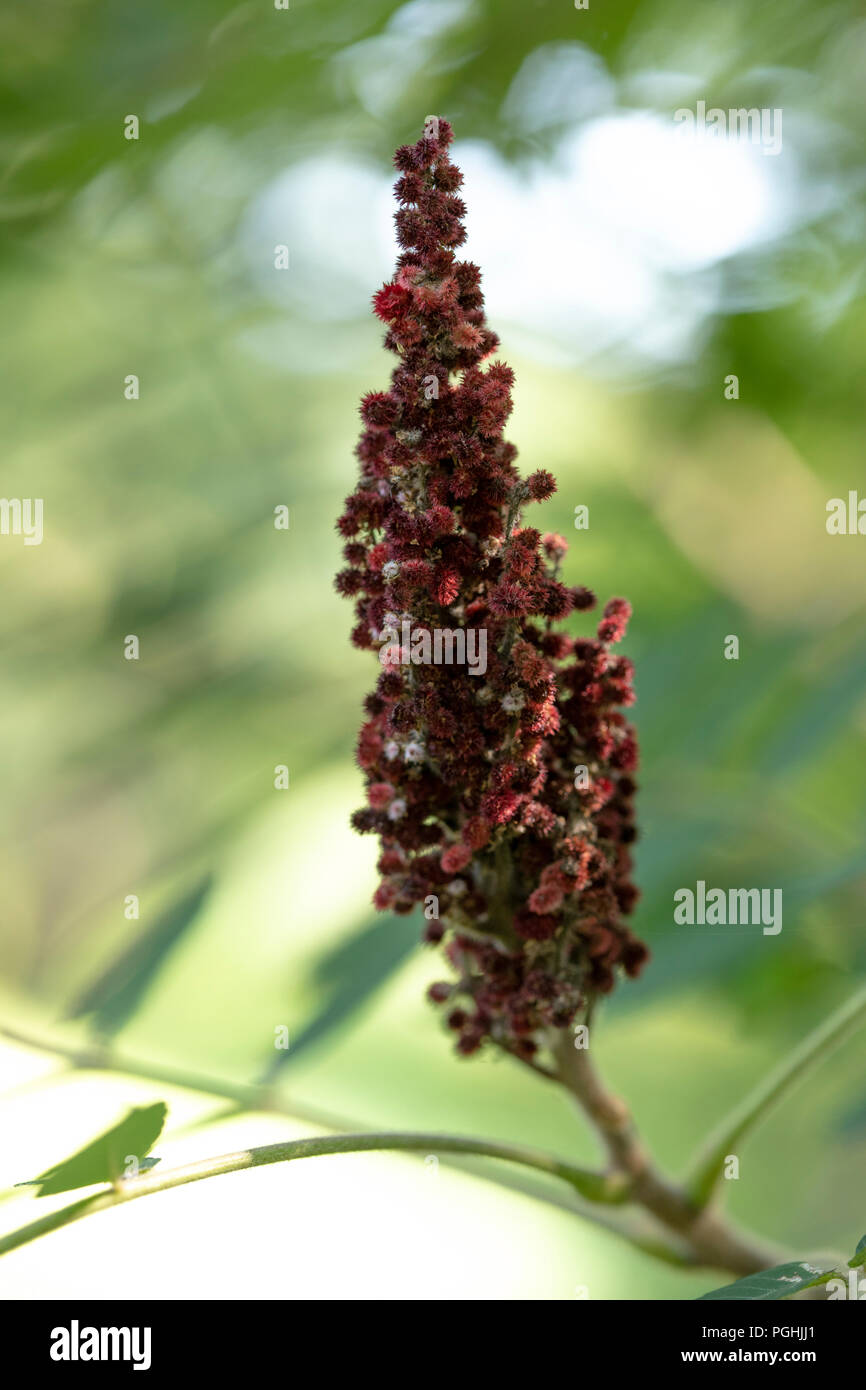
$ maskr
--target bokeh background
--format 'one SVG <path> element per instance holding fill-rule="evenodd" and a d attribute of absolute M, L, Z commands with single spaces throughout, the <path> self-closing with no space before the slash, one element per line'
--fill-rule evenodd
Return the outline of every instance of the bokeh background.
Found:
<path fill-rule="evenodd" d="M 469 211 L 467 255 L 482 265 L 489 317 L 518 376 L 511 432 L 525 470 L 551 468 L 560 490 L 535 516 L 572 539 L 566 580 L 631 597 L 642 749 L 639 931 L 653 946 L 653 967 L 611 999 L 596 1033 L 597 1057 L 665 1164 L 680 1170 L 709 1125 L 853 987 L 865 965 L 866 537 L 826 534 L 826 501 L 866 487 L 863 436 L 866 19 L 858 2 L 643 0 L 425 0 L 293 0 L 285 12 L 266 0 L 9 0 L 1 14 L 0 285 L 4 495 L 44 498 L 43 545 L 0 537 L 2 795 L 0 1013 L 7 1030 L 72 1049 L 108 1046 L 137 1075 L 82 1067 L 37 1046 L 0 1038 L 0 1185 L 32 1177 L 145 1099 L 170 1101 L 169 1131 L 156 1149 L 166 1164 L 336 1124 L 460 1131 L 534 1142 L 594 1162 L 595 1142 L 560 1096 L 505 1060 L 457 1061 L 422 993 L 441 968 L 417 943 L 419 923 L 372 913 L 374 847 L 346 825 L 361 790 L 351 751 L 373 665 L 347 643 L 352 614 L 330 585 L 340 557 L 333 521 L 354 480 L 358 397 L 391 370 L 368 301 L 393 264 L 391 152 L 435 112 L 454 122 Z M 659 1266 L 574 1215 L 444 1163 L 370 1154 L 224 1177 L 91 1219 L 3 1259 L 4 1296 L 448 1298 L 691 1298 L 720 1280 Z M 745 1146 L 729 1202 L 736 1217 L 799 1251 L 852 1246 L 862 1232 L 866 1115 L 862 1039 L 849 1042 Z M 674 927 L 672 893 L 696 882 L 784 889 L 783 933 Z M 781 108 L 784 146 L 775 157 L 736 137 L 685 141 L 672 113 L 701 99 L 709 106 Z M 266 1077 L 286 1115 L 241 1112 L 181 1081 L 197 1074 L 239 1086 Z M 34 1218 L 34 1199 L 17 1191 L 0 1201 L 0 1229 Z M 576 505 L 590 506 L 590 530 L 573 530 Z M 123 659 L 126 635 L 140 637 L 140 660 Z M 275 765 L 290 768 L 289 790 L 274 789 Z M 140 117 L 140 139 L 123 138 L 127 115 Z M 290 529 L 274 529 L 276 506 L 290 507 Z M 739 661 L 722 656 L 729 634 L 740 637 Z M 274 269 L 274 246 L 289 247 L 289 269 Z M 141 399 L 125 400 L 124 378 L 135 373 Z M 123 915 L 127 895 L 140 896 L 139 920 Z M 739 400 L 724 399 L 727 375 L 739 376 Z M 273 1049 L 278 1026 L 292 1036 L 287 1054 Z"/>

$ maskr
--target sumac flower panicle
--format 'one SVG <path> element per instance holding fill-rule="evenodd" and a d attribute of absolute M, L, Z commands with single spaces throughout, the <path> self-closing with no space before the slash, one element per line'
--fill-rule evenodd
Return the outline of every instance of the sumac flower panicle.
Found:
<path fill-rule="evenodd" d="M 493 358 L 499 342 L 485 320 L 479 267 L 454 255 L 463 239 L 462 175 L 450 159 L 451 125 L 431 117 L 421 140 L 396 152 L 397 235 L 401 249 L 393 279 L 373 295 L 373 310 L 387 326 L 385 344 L 398 358 L 388 391 L 371 391 L 362 398 L 358 482 L 336 527 L 347 542 L 336 588 L 355 602 L 354 645 L 374 651 L 389 639 L 398 658 L 382 663 L 375 692 L 367 698 L 357 755 L 366 783 L 366 806 L 352 816 L 354 827 L 381 840 L 376 906 L 399 914 L 435 900 L 438 912 L 425 923 L 424 940 L 442 945 L 456 978 L 430 987 L 429 998 L 450 1005 L 447 1020 L 463 1056 L 490 1042 L 527 1059 L 580 1019 L 596 996 L 612 989 L 618 974 L 637 975 L 648 954 L 624 921 L 637 900 L 629 849 L 635 838 L 633 802 L 638 751 L 634 731 L 620 710 L 633 702 L 631 662 L 609 649 L 623 638 L 631 609 L 625 598 L 607 602 L 593 638 L 574 638 L 552 625 L 596 604 L 587 587 L 568 588 L 558 577 L 567 544 L 562 536 L 522 525 L 522 507 L 553 495 L 556 480 L 543 468 L 522 479 L 515 466 L 516 449 L 501 434 L 511 409 L 512 369 Z M 482 678 L 448 662 L 414 661 L 396 639 L 406 618 L 415 633 L 458 628 L 484 630 L 488 663 Z"/>

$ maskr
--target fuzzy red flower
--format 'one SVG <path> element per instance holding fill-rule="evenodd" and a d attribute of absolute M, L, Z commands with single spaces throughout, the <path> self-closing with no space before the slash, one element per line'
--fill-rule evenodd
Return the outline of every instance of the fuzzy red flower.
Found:
<path fill-rule="evenodd" d="M 390 283 L 383 286 L 373 297 L 373 307 L 377 316 L 387 323 L 399 317 L 411 300 L 410 293 L 403 287 L 394 283 Z"/>
<path fill-rule="evenodd" d="M 453 875 L 463 869 L 472 860 L 472 851 L 465 844 L 457 844 L 450 847 L 442 854 L 441 867 L 446 874 Z"/>

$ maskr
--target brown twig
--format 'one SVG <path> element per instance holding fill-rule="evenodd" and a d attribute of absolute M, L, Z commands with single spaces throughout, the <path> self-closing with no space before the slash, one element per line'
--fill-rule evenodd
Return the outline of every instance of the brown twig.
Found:
<path fill-rule="evenodd" d="M 595 1068 L 587 1048 L 574 1048 L 572 1039 L 567 1036 L 557 1045 L 555 1053 L 559 1080 L 575 1099 L 606 1147 L 612 1173 L 622 1173 L 630 1179 L 630 1200 L 641 1207 L 686 1244 L 697 1263 L 729 1271 L 740 1276 L 760 1271 L 780 1262 L 786 1252 L 735 1229 L 712 1207 L 698 1208 L 683 1190 L 657 1172 L 640 1138 L 630 1111 L 622 1100 L 608 1091 Z"/>

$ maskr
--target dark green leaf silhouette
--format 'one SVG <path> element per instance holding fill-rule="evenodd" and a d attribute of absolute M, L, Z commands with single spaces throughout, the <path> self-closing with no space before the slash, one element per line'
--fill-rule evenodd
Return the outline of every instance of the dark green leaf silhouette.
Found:
<path fill-rule="evenodd" d="M 318 961 L 314 981 L 326 991 L 327 999 L 322 1008 L 297 1036 L 292 1038 L 289 1050 L 277 1052 L 265 1073 L 265 1080 L 269 1079 L 313 1045 L 319 1043 L 363 1006 L 407 958 L 417 945 L 417 933 L 405 919 L 389 917 L 368 925 Z"/>
<path fill-rule="evenodd" d="M 859 1267 L 866 1264 L 866 1235 L 864 1235 L 857 1244 L 854 1255 L 849 1262 L 849 1266 L 853 1268 Z"/>
<path fill-rule="evenodd" d="M 103 973 L 87 987 L 73 1004 L 67 1016 L 75 1018 L 91 1015 L 94 1028 L 104 1036 L 113 1036 L 127 1023 L 139 1007 L 173 949 L 198 917 L 212 885 L 212 877 L 209 873 L 188 893 L 169 907 L 153 927 L 120 954 Z"/>
<path fill-rule="evenodd" d="M 703 1295 L 700 1301 L 719 1300 L 779 1301 L 805 1289 L 824 1283 L 833 1273 L 832 1269 L 821 1269 L 806 1262 L 791 1262 L 738 1280 L 733 1283 Z"/>

